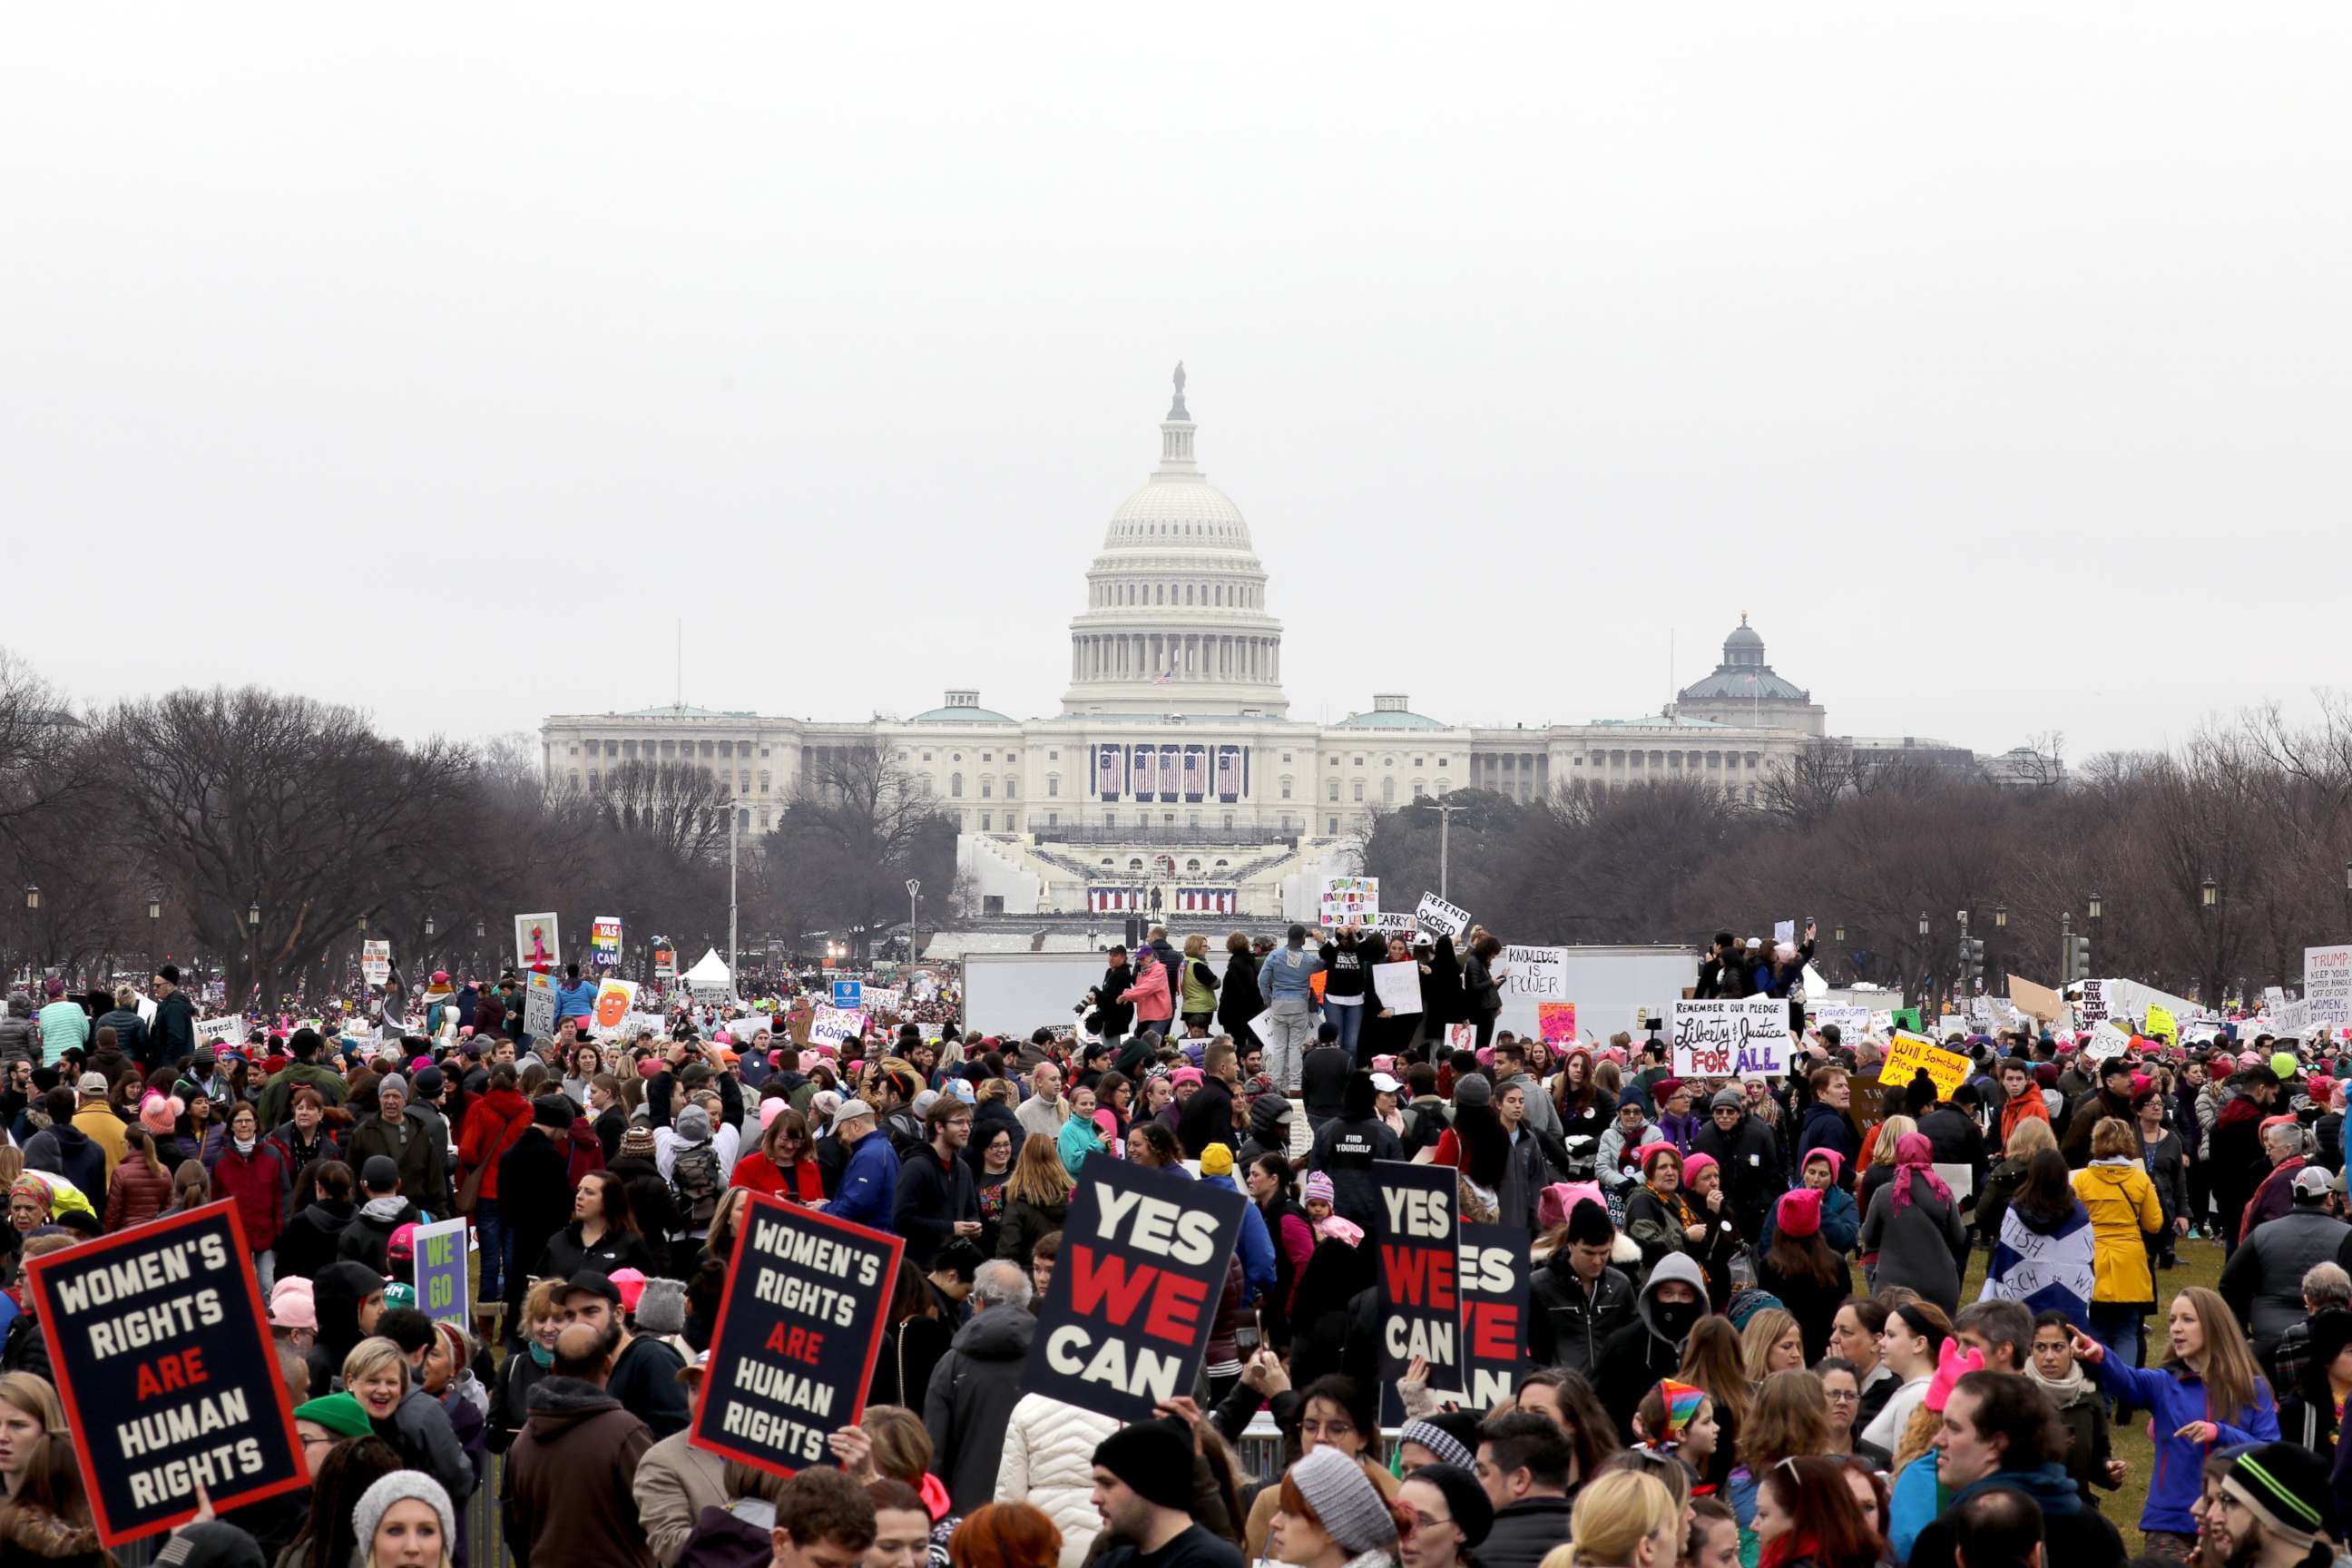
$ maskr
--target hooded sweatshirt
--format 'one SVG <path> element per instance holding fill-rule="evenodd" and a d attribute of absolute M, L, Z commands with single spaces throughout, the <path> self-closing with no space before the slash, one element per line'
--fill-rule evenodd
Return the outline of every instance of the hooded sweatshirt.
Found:
<path fill-rule="evenodd" d="M 547 1568 L 574 1563 L 628 1564 L 651 1568 L 656 1561 L 637 1516 L 633 1486 L 639 1462 L 654 1440 L 646 1426 L 604 1390 L 580 1379 L 551 1374 L 530 1390 L 525 1428 L 508 1457 L 502 1505 L 508 1540 L 519 1568 L 536 1561 Z"/>
<path fill-rule="evenodd" d="M 313 1299 L 317 1325 L 313 1345 L 309 1356 L 313 1394 L 321 1394 L 336 1388 L 344 1359 L 363 1336 L 358 1323 L 360 1303 L 370 1296 L 383 1292 L 383 1277 L 362 1263 L 339 1260 L 320 1268 L 314 1279 Z"/>
<path fill-rule="evenodd" d="M 1612 1333 L 1602 1346 L 1596 1370 L 1596 1392 L 1621 1432 L 1632 1432 L 1633 1411 L 1649 1387 L 1679 1368 L 1685 1341 L 1700 1316 L 1707 1312 L 1707 1283 L 1697 1259 L 1677 1251 L 1661 1258 L 1636 1296 L 1633 1321 Z M 1658 1288 L 1672 1280 L 1693 1287 L 1696 1299 L 1686 1303 L 1661 1304 L 1656 1298 Z"/>

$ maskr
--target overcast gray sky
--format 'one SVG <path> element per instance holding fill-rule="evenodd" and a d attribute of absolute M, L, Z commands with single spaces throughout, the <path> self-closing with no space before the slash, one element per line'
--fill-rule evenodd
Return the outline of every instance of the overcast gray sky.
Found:
<path fill-rule="evenodd" d="M 1458 7 L 1217 6 L 822 7 L 703 2 L 685 6 L 15 6 L 0 25 L 0 510 L 17 576 L 0 640 L 89 701 L 194 683 L 256 681 L 365 706 L 402 733 L 530 729 L 545 715 L 669 700 L 676 616 L 685 615 L 688 701 L 824 718 L 919 710 L 958 684 L 1016 716 L 1055 711 L 1085 568 L 1112 510 L 1153 465 L 1171 363 L 1185 359 L 1203 468 L 1243 507 L 1270 574 L 1294 715 L 1340 717 L 1391 688 L 1445 720 L 1573 721 L 1647 712 L 1702 671 L 1743 609 L 1840 733 L 1934 735 L 1991 751 L 2058 728 L 2074 753 L 2176 741 L 2203 717 L 2338 678 L 2347 591 L 2352 10 L 2337 5 Z"/>

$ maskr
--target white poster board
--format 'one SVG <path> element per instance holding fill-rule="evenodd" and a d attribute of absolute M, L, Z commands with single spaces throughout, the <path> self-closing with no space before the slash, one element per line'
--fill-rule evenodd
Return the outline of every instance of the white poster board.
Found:
<path fill-rule="evenodd" d="M 1380 912 L 1379 879 L 1370 877 L 1338 877 L 1326 879 L 1319 899 L 1319 924 L 1328 931 L 1335 931 L 1348 923 L 1369 924 L 1371 917 Z"/>
<path fill-rule="evenodd" d="M 594 1039 L 608 1040 L 622 1037 L 629 1013 L 633 1010 L 637 987 L 635 983 L 614 978 L 601 980 L 593 1001 L 590 1034 Z"/>
<path fill-rule="evenodd" d="M 2085 979 L 2081 983 L 2080 996 L 2075 1005 L 2078 1018 L 2086 1023 L 2095 1023 L 2109 1016 L 2105 981 L 2096 979 Z"/>
<path fill-rule="evenodd" d="M 1677 1077 L 1722 1079 L 1786 1074 L 1790 1047 L 1788 1003 L 1770 997 L 1676 999 L 1670 1004 L 1668 1034 L 1673 1070 Z"/>
<path fill-rule="evenodd" d="M 898 1013 L 904 1005 L 904 992 L 902 988 L 881 987 L 869 984 L 864 987 L 860 1008 L 869 1013 Z"/>
<path fill-rule="evenodd" d="M 866 1031 L 866 1018 L 862 1012 L 839 1010 L 827 1005 L 815 1008 L 813 1016 L 810 1036 L 812 1043 L 831 1045 L 838 1047 L 860 1039 Z"/>
<path fill-rule="evenodd" d="M 552 972 L 562 967 L 562 948 L 557 913 L 549 911 L 541 913 L 521 914 L 514 917 L 515 948 L 518 969 Z"/>
<path fill-rule="evenodd" d="M 1381 1007 L 1396 1014 L 1418 1013 L 1423 1010 L 1419 964 L 1411 961 L 1376 964 L 1372 971 L 1376 995 Z"/>
<path fill-rule="evenodd" d="M 368 940 L 362 942 L 362 978 L 369 984 L 379 985 L 387 984 L 390 974 L 390 943 L 388 940 Z"/>
<path fill-rule="evenodd" d="M 1444 935 L 1459 941 L 1471 923 L 1471 918 L 1466 909 L 1452 903 L 1433 892 L 1425 892 L 1416 909 L 1414 917 L 1419 925 L 1435 935 Z"/>
<path fill-rule="evenodd" d="M 1566 948 L 1509 945 L 1505 947 L 1498 962 L 1505 971 L 1501 988 L 1507 1008 L 1514 997 L 1531 1003 L 1571 1001 L 1568 989 L 1567 972 L 1569 954 Z"/>
<path fill-rule="evenodd" d="M 1872 1028 L 1872 1014 L 1868 1007 L 1845 1005 L 1818 1006 L 1812 1011 L 1816 1027 L 1833 1025 L 1841 1031 L 1841 1043 L 1850 1047 L 1858 1043 Z"/>
<path fill-rule="evenodd" d="M 534 1041 L 551 1037 L 555 1028 L 557 1000 L 555 981 L 551 973 L 534 973 L 526 975 L 523 1016 L 523 1032 Z"/>
<path fill-rule="evenodd" d="M 2082 1048 L 2082 1055 L 2086 1060 L 2101 1061 L 2123 1055 L 2129 1047 L 2129 1036 L 2112 1024 L 2103 1019 L 2095 1024 L 2089 1042 Z"/>
<path fill-rule="evenodd" d="M 2308 1020 L 2310 1026 L 2337 1029 L 2352 1026 L 2352 943 L 2305 949 L 2303 999 L 2308 1007 Z"/>
<path fill-rule="evenodd" d="M 194 1025 L 193 1033 L 195 1045 L 199 1047 L 209 1046 L 216 1050 L 223 1046 L 240 1046 L 248 1038 L 246 1019 L 237 1014 L 227 1016 L 199 1021 Z"/>

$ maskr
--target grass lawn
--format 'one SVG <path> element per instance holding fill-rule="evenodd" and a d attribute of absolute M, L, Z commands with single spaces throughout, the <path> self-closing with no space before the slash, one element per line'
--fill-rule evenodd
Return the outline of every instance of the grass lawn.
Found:
<path fill-rule="evenodd" d="M 2129 1466 L 2121 1488 L 2114 1493 L 2094 1492 L 2101 1511 L 2122 1531 L 2127 1547 L 2137 1549 L 2140 1542 L 2137 1527 L 2153 1467 L 2154 1449 L 2145 1412 L 2127 1426 L 2116 1426 L 2111 1436 L 2112 1452 Z M 2157 1310 L 2150 1320 L 2150 1330 L 2158 1336 L 2173 1294 L 2185 1285 L 2217 1286 L 2223 1260 L 2219 1242 L 2184 1239 L 2178 1243 L 2178 1268 L 2157 1271 Z M 1990 1255 L 1981 1247 L 1975 1252 L 1960 1297 L 1963 1306 L 1978 1299 Z"/>

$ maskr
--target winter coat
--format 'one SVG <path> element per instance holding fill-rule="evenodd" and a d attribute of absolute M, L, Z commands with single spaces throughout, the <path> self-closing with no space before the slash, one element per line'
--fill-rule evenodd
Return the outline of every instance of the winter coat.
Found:
<path fill-rule="evenodd" d="M 919 1315 L 885 1328 L 868 1389 L 867 1405 L 887 1404 L 919 1411 L 923 1407 L 933 1371 L 950 1348 L 955 1326 L 942 1318 Z"/>
<path fill-rule="evenodd" d="M 1917 1173 L 1906 1173 L 1901 1178 L 1913 1184 L 1908 1204 L 1897 1214 L 1892 1180 L 1872 1196 L 1859 1238 L 1863 1249 L 1878 1253 L 1873 1281 L 1873 1290 L 1902 1285 L 1941 1308 L 1948 1317 L 1956 1312 L 1966 1249 L 1966 1230 L 1957 1203 L 1938 1196 Z"/>
<path fill-rule="evenodd" d="M 1136 1023 L 1139 1028 L 1147 1028 L 1156 1023 L 1163 1026 L 1174 1017 L 1171 995 L 1169 965 L 1162 962 L 1137 971 L 1132 984 L 1119 995 L 1118 1000 L 1133 1005 Z"/>
<path fill-rule="evenodd" d="M 176 989 L 158 1001 L 156 1013 L 148 1025 L 150 1048 L 157 1065 L 178 1067 L 194 1052 L 194 1006 L 184 990 Z"/>
<path fill-rule="evenodd" d="M 529 1413 L 528 1400 L 530 1391 L 551 1373 L 550 1366 L 542 1366 L 525 1347 L 511 1350 L 499 1368 L 491 1391 L 491 1405 L 486 1417 L 484 1437 L 487 1450 L 503 1455 L 519 1437 Z"/>
<path fill-rule="evenodd" d="M 340 1161 L 343 1157 L 340 1142 L 322 1121 L 314 1128 L 311 1137 L 306 1142 L 298 1125 L 289 1120 L 267 1135 L 268 1142 L 277 1152 L 291 1181 L 299 1179 L 300 1173 L 314 1162 L 331 1160 Z"/>
<path fill-rule="evenodd" d="M 1820 1214 L 1820 1235 L 1832 1252 L 1842 1257 L 1853 1253 L 1858 1238 L 1861 1216 L 1854 1196 L 1835 1184 L 1824 1189 Z M 1776 1214 L 1768 1214 L 1756 1245 L 1759 1255 L 1769 1248 L 1778 1231 Z"/>
<path fill-rule="evenodd" d="M 527 1131 L 500 1160 L 500 1220 L 510 1239 L 515 1268 L 509 1272 L 511 1283 L 526 1283 L 529 1268 L 541 1257 L 548 1242 L 569 1220 L 574 1196 L 566 1181 L 567 1163 L 564 1150 L 541 1129 Z M 635 1203 L 635 1194 L 631 1190 L 632 1212 L 643 1223 L 648 1223 Z M 509 1294 L 519 1301 L 522 1291 L 516 1289 Z"/>
<path fill-rule="evenodd" d="M 5 1016 L 0 1016 L 0 1065 L 20 1060 L 39 1064 L 34 1037 L 32 998 L 25 992 L 13 992 L 6 997 Z"/>
<path fill-rule="evenodd" d="M 1655 1294 L 1660 1286 L 1671 1280 L 1687 1284 L 1704 1292 L 1706 1284 L 1697 1262 L 1685 1255 L 1677 1254 L 1663 1258 L 1637 1294 L 1633 1320 L 1622 1327 L 1601 1346 L 1593 1378 L 1595 1392 L 1621 1434 L 1632 1432 L 1633 1413 L 1643 1394 L 1660 1379 L 1673 1374 L 1680 1365 L 1686 1334 L 1672 1337 L 1657 1324 Z M 1702 1300 L 1696 1311 L 1703 1314 L 1706 1305 Z M 1480 1564 L 1489 1561 L 1481 1548 Z"/>
<path fill-rule="evenodd" d="M 687 1389 L 677 1378 L 686 1364 L 684 1355 L 667 1340 L 641 1335 L 630 1339 L 615 1360 L 604 1391 L 646 1425 L 655 1441 L 684 1429 L 691 1419 L 691 1402 Z"/>
<path fill-rule="evenodd" d="M 1777 1298 L 1798 1321 L 1804 1343 L 1804 1364 L 1811 1366 L 1828 1353 L 1830 1336 L 1837 1310 L 1853 1291 L 1852 1269 L 1841 1253 L 1833 1279 L 1825 1284 L 1804 1273 L 1784 1273 L 1773 1266 L 1768 1255 L 1759 1257 L 1757 1263 L 1757 1287 Z"/>
<path fill-rule="evenodd" d="M 251 1155 L 239 1153 L 233 1145 L 226 1149 L 212 1169 L 211 1192 L 215 1199 L 229 1198 L 236 1203 L 247 1246 L 257 1253 L 272 1248 L 283 1226 L 290 1180 L 278 1150 L 266 1141 L 257 1142 Z"/>
<path fill-rule="evenodd" d="M 797 1160 L 788 1171 L 757 1148 L 738 1161 L 728 1178 L 729 1188 L 744 1187 L 756 1193 L 803 1205 L 820 1200 L 824 1196 L 816 1162 L 813 1155 Z"/>
<path fill-rule="evenodd" d="M 1764 1217 L 1788 1186 L 1778 1138 L 1773 1129 L 1753 1113 L 1743 1109 L 1739 1121 L 1727 1135 L 1710 1120 L 1693 1136 L 1692 1152 L 1707 1153 L 1719 1163 L 1727 1203 L 1736 1213 L 1742 1236 L 1751 1240 L 1760 1233 Z"/>
<path fill-rule="evenodd" d="M 900 1162 L 887 1137 L 879 1134 L 878 1129 L 855 1145 L 845 1166 L 840 1186 L 826 1213 L 877 1230 L 889 1231 L 894 1222 Z"/>
<path fill-rule="evenodd" d="M 2110 1353 L 2098 1362 L 2094 1372 L 2103 1391 L 2150 1414 L 2157 1435 L 2155 1459 L 2140 1529 L 2193 1535 L 2197 1528 L 2189 1510 L 2200 1496 L 2206 1446 L 2174 1435 L 2191 1422 L 2212 1422 L 2219 1430 L 2214 1447 L 2279 1440 L 2275 1402 L 2267 1382 L 2258 1380 L 2252 1406 L 2231 1412 L 2212 1412 L 2203 1381 L 2185 1369 L 2133 1369 Z"/>
<path fill-rule="evenodd" d="M 1474 952 L 1464 963 L 1463 978 L 1465 1020 L 1474 1023 L 1491 1018 L 1501 1012 L 1500 984 L 1495 979 L 1489 962 Z"/>
<path fill-rule="evenodd" d="M 1956 1106 L 1944 1105 L 1929 1112 L 1918 1121 L 1918 1131 L 1929 1141 L 1935 1163 L 1967 1166 L 1970 1173 L 1969 1193 L 1980 1191 L 1986 1184 L 1989 1162 L 1982 1131 L 1971 1115 Z"/>
<path fill-rule="evenodd" d="M 2121 1568 L 2127 1556 L 2117 1527 L 2083 1501 L 2064 1467 L 2054 1459 L 2032 1471 L 2000 1470 L 1954 1494 L 1941 1512 L 1921 1528 L 1906 1561 L 1907 1568 L 1959 1568 L 1955 1530 L 1959 1504 L 1981 1489 L 1997 1488 L 2021 1491 L 2034 1500 L 2042 1516 L 2042 1562 L 2074 1568 Z M 2191 1495 L 2202 1485 L 2192 1469 Z M 1935 1454 L 1922 1457 L 1932 1474 Z"/>
<path fill-rule="evenodd" d="M 2186 1152 L 2181 1137 L 2168 1127 L 2152 1140 L 2141 1133 L 2141 1162 L 2156 1189 L 2168 1228 L 2175 1217 L 2189 1214 Z"/>
<path fill-rule="evenodd" d="M 2307 1320 L 2303 1290 L 2303 1277 L 2315 1263 L 2335 1261 L 2352 1237 L 2352 1226 L 2310 1204 L 2298 1204 L 2290 1213 L 2260 1226 L 2229 1255 L 2217 1287 L 2240 1321 L 2251 1325 L 2259 1360 L 2263 1365 L 2285 1328 Z"/>
<path fill-rule="evenodd" d="M 503 1155 L 515 1145 L 534 1117 L 531 1103 L 514 1088 L 493 1089 L 470 1102 L 457 1142 L 461 1184 L 475 1168 L 483 1171 L 478 1192 L 481 1200 L 497 1201 L 500 1194 L 499 1163 Z"/>
<path fill-rule="evenodd" d="M 1572 1501 L 1564 1496 L 1527 1497 L 1496 1511 L 1486 1540 L 1475 1550 L 1477 1568 L 1536 1568 L 1550 1552 L 1569 1540 Z"/>
<path fill-rule="evenodd" d="M 1020 1384 L 1036 1320 L 1031 1312 L 1002 1304 L 981 1311 L 957 1331 L 949 1352 L 934 1368 L 924 1401 L 924 1419 L 933 1445 L 933 1468 L 949 1487 L 952 1512 L 965 1516 L 993 1500 L 1007 1426 L 1013 1408 L 1021 1396 Z"/>
<path fill-rule="evenodd" d="M 1198 1162 L 1210 1144 L 1224 1144 L 1230 1151 L 1237 1142 L 1234 1125 L 1234 1098 L 1230 1085 L 1221 1079 L 1208 1078 L 1177 1110 L 1176 1135 L 1185 1158 Z"/>
<path fill-rule="evenodd" d="M 688 1434 L 681 1431 L 650 1445 L 637 1465 L 633 1483 L 633 1496 L 638 1520 L 656 1562 L 666 1565 L 675 1563 L 695 1531 L 696 1523 L 705 1509 L 723 1509 L 729 1500 L 723 1485 L 724 1461 L 718 1454 L 691 1446 Z"/>
<path fill-rule="evenodd" d="M 306 1086 L 319 1093 L 328 1108 L 344 1105 L 349 1091 L 346 1083 L 332 1068 L 312 1062 L 297 1060 L 267 1079 L 257 1099 L 263 1126 L 276 1126 L 290 1118 L 293 1091 Z"/>
<path fill-rule="evenodd" d="M 101 1550 L 94 1527 L 71 1523 L 55 1512 L 28 1503 L 20 1507 L 12 1505 L 0 1514 L 0 1563 L 11 1568 L 37 1563 L 67 1564 L 74 1568 L 95 1568 L 116 1561 Z"/>
<path fill-rule="evenodd" d="M 118 1166 L 108 1191 L 103 1214 L 103 1229 L 110 1234 L 146 1222 L 169 1210 L 174 1188 L 168 1172 L 159 1175 L 152 1170 L 143 1157 L 133 1156 Z"/>
<path fill-rule="evenodd" d="M 380 1114 L 369 1115 L 353 1129 L 347 1142 L 346 1161 L 357 1173 L 368 1159 L 380 1154 L 392 1158 L 400 1170 L 402 1195 L 427 1213 L 445 1215 L 451 1211 L 446 1157 L 429 1120 L 417 1108 L 404 1110 L 402 1125 L 398 1130 L 386 1123 Z"/>
<path fill-rule="evenodd" d="M 2136 1161 L 2119 1158 L 2096 1162 L 2074 1175 L 2074 1186 L 2094 1226 L 2095 1237 L 2094 1304 L 2154 1305 L 2156 1292 L 2143 1234 L 2161 1231 L 2164 1216 L 2152 1183 Z"/>
<path fill-rule="evenodd" d="M 529 1271 L 535 1277 L 569 1279 L 584 1270 L 609 1275 L 624 1268 L 633 1268 L 649 1275 L 656 1273 L 652 1253 L 644 1237 L 636 1232 L 607 1231 L 593 1247 L 584 1242 L 579 1224 L 569 1225 L 550 1237 Z"/>
<path fill-rule="evenodd" d="M 581 1380 L 551 1375 L 532 1390 L 530 1418 L 506 1461 L 501 1503 L 504 1533 L 518 1568 L 528 1568 L 535 1557 L 546 1568 L 590 1563 L 654 1568 L 656 1562 L 640 1521 L 632 1490 L 633 1479 L 654 1441 L 646 1426 L 605 1391 Z"/>
<path fill-rule="evenodd" d="M 1067 1219 L 1068 1200 L 1040 1205 L 1017 1196 L 1006 1200 L 1000 1226 L 996 1258 L 1019 1263 L 1026 1270 L 1036 1242 L 1047 1235 L 1062 1230 Z"/>
<path fill-rule="evenodd" d="M 115 1029 L 117 1047 L 125 1057 L 144 1066 L 152 1066 L 148 1054 L 148 1030 L 144 1020 L 135 1008 L 117 1007 L 98 1016 L 92 1027 L 91 1039 L 96 1042 L 100 1029 Z"/>
<path fill-rule="evenodd" d="M 2240 1236 L 2242 1219 L 2256 1187 L 2272 1169 L 2260 1140 L 2260 1124 L 2268 1112 L 2251 1095 L 2239 1093 L 2221 1105 L 2210 1132 L 2211 1163 L 2209 1182 L 2224 1236 Z"/>
<path fill-rule="evenodd" d="M 1612 1192 L 1625 1194 L 1642 1179 L 1633 1159 L 1636 1151 L 1657 1140 L 1657 1129 L 1645 1119 L 1637 1131 L 1629 1138 L 1619 1121 L 1613 1121 L 1601 1136 L 1596 1162 L 1596 1174 L 1604 1187 Z"/>
<path fill-rule="evenodd" d="M 999 1502 L 1026 1502 L 1045 1512 L 1063 1532 L 1059 1568 L 1083 1568 L 1102 1522 L 1093 1502 L 1092 1458 L 1095 1447 L 1120 1427 L 1118 1421 L 1034 1393 L 1020 1397 L 1009 1416 L 992 1500 Z"/>
<path fill-rule="evenodd" d="M 932 1146 L 923 1143 L 900 1163 L 893 1209 L 893 1229 L 905 1239 L 905 1255 L 927 1273 L 939 1249 L 953 1237 L 955 1223 L 981 1219 L 977 1192 L 970 1165 L 958 1157 L 942 1160 Z"/>
<path fill-rule="evenodd" d="M 1378 1162 L 1402 1160 L 1402 1146 L 1394 1131 L 1378 1120 L 1369 1118 L 1338 1119 L 1327 1122 L 1317 1135 L 1309 1153 L 1308 1169 L 1329 1174 L 1334 1187 L 1334 1211 L 1364 1229 L 1368 1237 L 1377 1229 L 1381 1184 L 1376 1168 Z"/>
<path fill-rule="evenodd" d="M 1244 951 L 1229 956 L 1217 1008 L 1217 1023 L 1240 1048 L 1256 1039 L 1249 1026 L 1265 1008 L 1257 983 L 1257 966 L 1251 952 Z M 1066 1526 L 1066 1548 L 1071 1533 Z"/>
<path fill-rule="evenodd" d="M 1699 1222 L 1688 1194 L 1678 1190 L 1663 1195 L 1645 1184 L 1632 1187 L 1626 1199 L 1622 1233 L 1639 1247 L 1645 1278 L 1667 1256 L 1690 1249 L 1686 1226 Z"/>
<path fill-rule="evenodd" d="M 312 1347 L 307 1355 L 314 1396 L 338 1388 L 342 1363 L 362 1337 L 358 1321 L 359 1306 L 366 1297 L 383 1290 L 383 1274 L 355 1261 L 339 1260 L 325 1265 L 312 1277 L 317 1329 Z"/>
<path fill-rule="evenodd" d="M 1568 1247 L 1563 1244 L 1531 1279 L 1528 1348 L 1535 1364 L 1559 1366 L 1592 1377 L 1601 1347 L 1613 1333 L 1633 1321 L 1636 1293 L 1633 1280 L 1620 1269 L 1606 1265 L 1590 1288 L 1573 1269 Z"/>
<path fill-rule="evenodd" d="M 105 1152 L 78 1128 L 69 1123 L 55 1124 L 35 1134 L 24 1146 L 25 1168 L 30 1171 L 46 1172 L 64 1176 L 87 1197 L 100 1201 L 108 1188 Z"/>

